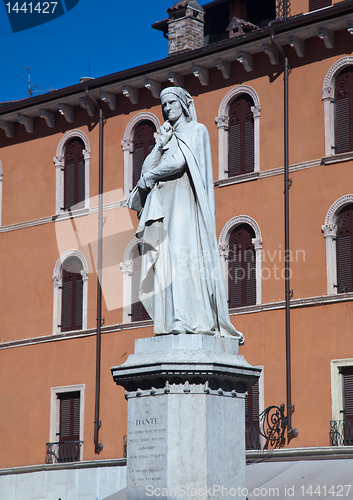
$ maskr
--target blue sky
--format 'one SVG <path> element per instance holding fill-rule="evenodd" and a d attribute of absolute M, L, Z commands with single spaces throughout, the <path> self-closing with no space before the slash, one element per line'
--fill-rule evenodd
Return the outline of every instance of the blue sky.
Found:
<path fill-rule="evenodd" d="M 12 32 L 4 1 L 0 3 L 0 102 L 22 99 L 28 97 L 28 84 L 17 75 L 27 80 L 28 74 L 26 70 L 12 62 L 31 68 L 31 82 L 43 90 L 56 89 L 79 83 L 80 77 L 89 76 L 89 53 L 90 55 L 90 76 L 98 77 L 164 58 L 168 55 L 168 43 L 161 32 L 151 28 L 151 24 L 167 17 L 166 9 L 174 4 L 174 0 L 108 0 L 102 1 L 82 0 L 70 11 L 58 18 L 40 26 L 16 33 Z M 24 0 L 19 0 L 20 7 Z"/>

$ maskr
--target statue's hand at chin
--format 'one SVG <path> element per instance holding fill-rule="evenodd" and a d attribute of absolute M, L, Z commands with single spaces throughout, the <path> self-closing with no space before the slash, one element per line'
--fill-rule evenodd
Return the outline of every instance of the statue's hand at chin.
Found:
<path fill-rule="evenodd" d="M 167 121 L 161 126 L 160 131 L 161 134 L 160 139 L 164 147 L 165 146 L 172 136 L 173 132 L 172 126 L 169 121 Z"/>

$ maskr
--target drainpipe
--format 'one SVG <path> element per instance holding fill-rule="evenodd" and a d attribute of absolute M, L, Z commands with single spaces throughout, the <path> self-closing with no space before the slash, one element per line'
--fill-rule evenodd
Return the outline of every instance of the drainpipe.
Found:
<path fill-rule="evenodd" d="M 292 428 L 292 413 L 294 410 L 294 406 L 292 406 L 291 389 L 291 366 L 290 321 L 290 300 L 292 293 L 290 286 L 289 231 L 289 188 L 291 184 L 291 180 L 289 177 L 289 142 L 288 105 L 288 78 L 290 69 L 288 57 L 286 53 L 280 45 L 276 42 L 273 29 L 271 30 L 270 39 L 272 45 L 284 56 L 284 219 L 285 241 L 285 320 L 286 342 L 286 395 L 287 417 L 287 434 L 288 444 L 294 438 L 298 436 L 298 430 Z M 287 8 L 284 4 L 285 9 L 284 11 L 286 14 Z"/>
<path fill-rule="evenodd" d="M 96 352 L 96 378 L 95 401 L 94 437 L 95 453 L 98 454 L 103 450 L 103 444 L 99 442 L 99 430 L 101 426 L 101 421 L 99 420 L 100 400 L 100 387 L 101 365 L 101 337 L 102 315 L 102 290 L 101 286 L 102 278 L 102 246 L 103 224 L 103 132 L 104 120 L 102 107 L 95 99 L 90 96 L 87 87 L 85 90 L 86 97 L 99 109 L 99 180 L 98 225 L 98 250 L 97 279 L 97 321 Z"/>

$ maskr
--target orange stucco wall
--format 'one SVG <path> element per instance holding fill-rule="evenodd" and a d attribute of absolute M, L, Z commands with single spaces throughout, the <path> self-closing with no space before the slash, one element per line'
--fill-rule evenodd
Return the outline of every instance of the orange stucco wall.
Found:
<path fill-rule="evenodd" d="M 22 125 L 16 124 L 15 139 L 6 139 L 2 130 L 0 158 L 3 170 L 2 226 L 10 226 L 0 236 L 0 264 L 1 282 L 6 284 L 0 300 L 1 343 L 51 335 L 53 319 L 53 268 L 59 256 L 54 221 L 25 228 L 15 228 L 11 225 L 55 215 L 55 169 L 53 161 L 59 141 L 65 132 L 77 127 L 88 135 L 91 152 L 90 175 L 90 197 L 98 192 L 98 126 L 83 109 L 75 108 L 76 118 L 73 128 L 57 112 L 55 129 L 48 129 L 42 119 L 35 119 L 35 133 L 27 134 Z M 44 462 L 45 444 L 49 440 L 50 387 L 85 383 L 84 459 L 94 459 L 93 432 L 95 375 L 95 336 L 74 339 L 60 340 L 18 347 L 12 345 L 0 350 L 1 418 L 0 441 L 7 443 L 6 453 L 0 454 L 0 468 Z M 352 357 L 353 345 L 351 330 L 353 310 L 350 302 L 291 309 L 292 353 L 292 391 L 295 408 L 293 423 L 300 431 L 299 437 L 290 443 L 294 446 L 323 446 L 329 444 L 328 434 L 331 415 L 330 359 Z M 352 191 L 353 179 L 352 161 L 331 165 L 321 165 L 292 172 L 290 194 L 290 244 L 293 254 L 291 285 L 294 299 L 327 295 L 325 240 L 321 230 L 328 209 L 336 199 Z M 218 133 L 215 121 L 221 101 L 229 90 L 239 84 L 249 85 L 257 92 L 261 106 L 260 129 L 260 172 L 283 166 L 283 73 L 281 65 L 272 66 L 266 54 L 254 55 L 254 71 L 248 74 L 239 63 L 232 63 L 231 79 L 225 80 L 217 69 L 210 69 L 210 84 L 203 88 L 193 75 L 185 76 L 185 86 L 194 97 L 199 121 L 206 125 L 210 133 L 215 180 L 218 176 Z M 324 78 L 332 63 L 353 50 L 353 38 L 345 31 L 335 33 L 335 48 L 328 50 L 318 37 L 306 42 L 306 56 L 301 59 L 287 46 L 292 68 L 289 85 L 290 141 L 290 165 L 320 159 L 324 154 L 324 110 L 321 93 Z M 284 300 L 284 283 L 281 274 L 284 266 L 283 175 L 275 175 L 215 189 L 217 236 L 228 220 L 237 215 L 247 215 L 255 219 L 261 229 L 263 257 L 262 303 L 269 304 Z M 249 314 L 234 314 L 231 319 L 247 341 L 240 351 L 251 364 L 264 366 L 265 405 L 285 403 L 285 333 L 284 308 Z M 133 338 L 152 335 L 152 327 L 103 333 L 102 342 L 102 382 L 100 439 L 105 447 L 99 458 L 122 457 L 122 437 L 126 431 L 126 404 L 122 390 L 113 383 L 109 368 L 125 361 L 133 349 Z M 124 188 L 124 158 L 121 144 L 127 124 L 136 113 L 147 110 L 155 114 L 162 123 L 162 116 L 158 101 L 145 89 L 141 89 L 139 104 L 133 105 L 122 95 L 117 95 L 117 111 L 111 111 L 103 104 L 107 122 L 104 129 L 104 169 L 105 191 Z M 88 284 L 88 328 L 94 328 L 96 319 L 96 273 L 92 264 Z M 130 237 L 126 232 L 110 242 L 104 252 L 118 266 Z M 109 310 L 103 303 L 104 325 L 119 325 L 122 321 L 121 307 Z M 292 13 L 306 11 L 306 1 L 292 1 Z M 119 294 L 123 292 L 121 275 L 116 286 Z M 136 215 L 131 212 L 133 224 L 137 223 Z"/>

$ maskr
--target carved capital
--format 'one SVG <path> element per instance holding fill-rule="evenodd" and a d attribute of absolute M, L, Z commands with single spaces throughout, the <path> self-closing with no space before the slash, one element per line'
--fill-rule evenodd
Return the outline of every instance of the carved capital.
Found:
<path fill-rule="evenodd" d="M 330 86 L 329 86 L 322 88 L 322 100 L 333 99 L 334 97 L 334 88 Z"/>
<path fill-rule="evenodd" d="M 324 233 L 324 237 L 327 238 L 332 238 L 336 237 L 337 233 L 337 225 L 335 224 L 328 224 L 322 226 L 322 232 Z"/>
<path fill-rule="evenodd" d="M 59 287 L 62 286 L 62 276 L 60 275 L 53 275 L 52 278 L 54 285 L 55 286 Z"/>
<path fill-rule="evenodd" d="M 125 139 L 121 141 L 122 148 L 124 151 L 127 150 L 131 152 L 132 152 L 133 146 L 133 144 L 132 140 L 128 139 Z"/>
<path fill-rule="evenodd" d="M 123 274 L 127 273 L 127 274 L 131 275 L 133 271 L 133 261 L 131 260 L 128 261 L 120 263 L 120 267 L 122 271 Z"/>
<path fill-rule="evenodd" d="M 262 248 L 262 237 L 258 238 L 252 238 L 252 242 L 254 246 L 255 251 L 263 249 Z"/>
<path fill-rule="evenodd" d="M 62 156 L 55 156 L 57 157 L 53 157 L 53 161 L 56 168 L 63 168 L 64 166 L 64 157 Z"/>
<path fill-rule="evenodd" d="M 228 128 L 229 124 L 229 117 L 225 115 L 223 115 L 221 116 L 215 117 L 215 121 L 218 129 L 223 128 Z"/>
<path fill-rule="evenodd" d="M 81 272 L 82 279 L 83 281 L 87 281 L 88 279 L 89 274 L 88 271 L 84 270 L 79 271 Z"/>
<path fill-rule="evenodd" d="M 221 244 L 219 246 L 219 250 L 220 256 L 224 258 L 228 256 L 229 250 L 229 245 Z"/>
<path fill-rule="evenodd" d="M 90 159 L 90 152 L 86 150 L 81 151 L 83 152 L 84 158 L 86 160 Z"/>
<path fill-rule="evenodd" d="M 259 118 L 260 116 L 261 106 L 259 105 L 257 106 L 252 106 L 251 109 L 254 118 Z"/>

